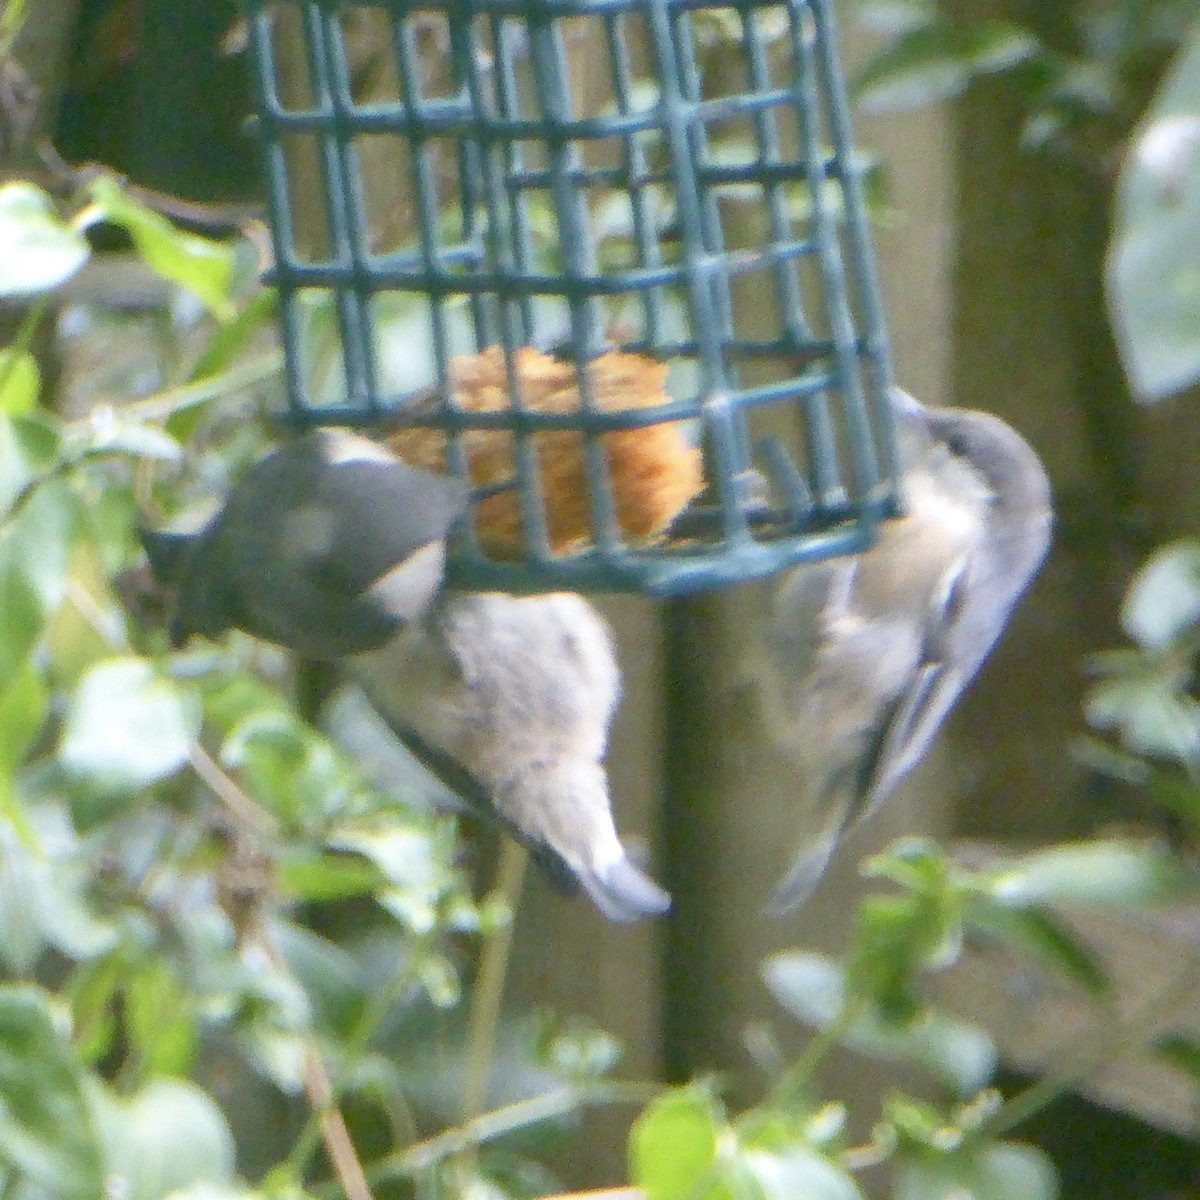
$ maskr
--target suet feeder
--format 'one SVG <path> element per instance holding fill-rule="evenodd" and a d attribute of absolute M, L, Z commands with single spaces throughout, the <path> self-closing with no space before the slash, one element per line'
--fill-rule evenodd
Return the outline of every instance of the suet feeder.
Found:
<path fill-rule="evenodd" d="M 340 423 L 373 429 L 407 458 L 472 479 L 475 505 L 452 550 L 452 580 L 475 588 L 696 592 L 864 547 L 895 499 L 892 429 L 886 401 L 890 369 L 863 195 L 828 0 L 373 0 L 247 0 L 257 92 L 287 371 L 289 419 L 299 426 Z"/>

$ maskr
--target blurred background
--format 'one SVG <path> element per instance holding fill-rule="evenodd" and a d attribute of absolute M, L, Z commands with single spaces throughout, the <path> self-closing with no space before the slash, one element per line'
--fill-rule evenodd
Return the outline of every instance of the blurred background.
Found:
<path fill-rule="evenodd" d="M 985 855 L 1153 820 L 1119 784 L 1086 768 L 1069 750 L 1082 725 L 1086 656 L 1119 641 L 1119 604 L 1135 566 L 1164 539 L 1197 532 L 1200 499 L 1193 485 L 1200 441 L 1195 394 L 1140 408 L 1131 401 L 1105 307 L 1102 267 L 1122 149 L 1184 29 L 1189 4 L 962 0 L 951 7 L 961 29 L 1011 21 L 1087 72 L 1076 92 L 1049 103 L 1046 82 L 1018 61 L 947 61 L 912 95 L 867 79 L 855 115 L 857 142 L 880 160 L 886 185 L 874 228 L 898 382 L 926 402 L 992 410 L 1014 425 L 1041 454 L 1055 487 L 1058 526 L 1052 555 L 983 672 L 902 794 L 848 844 L 812 902 L 786 920 L 760 914 L 794 833 L 790 771 L 759 731 L 747 667 L 748 646 L 770 590 L 767 584 L 663 604 L 625 596 L 600 601 L 617 632 L 626 689 L 609 756 L 619 827 L 644 839 L 649 866 L 676 899 L 669 918 L 632 927 L 610 926 L 587 905 L 562 901 L 533 876 L 521 904 L 506 1004 L 514 1013 L 543 1006 L 589 1019 L 625 1044 L 625 1072 L 680 1081 L 718 1071 L 734 1101 L 749 1101 L 763 1088 L 744 1035 L 769 1024 L 788 1053 L 803 1044 L 803 1032 L 782 1022 L 759 974 L 770 952 L 798 945 L 841 950 L 860 887 L 858 861 L 902 833 L 968 840 Z M 44 97 L 35 118 L 68 163 L 105 162 L 145 187 L 204 204 L 232 227 L 259 209 L 261 184 L 254 147 L 244 129 L 250 96 L 236 4 L 213 0 L 33 0 L 18 53 Z M 1069 1197 L 1200 1197 L 1194 1095 L 1132 1066 L 1081 1098 L 1056 1104 L 1030 1133 L 1056 1155 Z M 985 959 L 965 964 L 950 987 L 957 1009 L 993 1027 L 1013 1077 L 1044 1067 L 1057 1037 L 1032 1031 L 1033 1014 L 1065 1038 L 1075 1019 L 1068 1005 Z M 626 1113 L 589 1114 L 586 1136 L 565 1142 L 555 1165 L 569 1184 L 622 1180 Z M 1140 947 L 1135 974 L 1148 989 L 1199 936 L 1193 921 L 1156 934 L 1120 921 L 1091 931 L 1118 961 Z M 903 24 L 895 14 L 934 6 L 838 3 L 848 75 L 873 62 Z M 881 1067 L 835 1055 L 825 1075 L 830 1092 L 850 1101 L 853 1121 L 866 1121 L 881 1092 Z M 364 28 L 360 68 L 368 89 L 377 48 Z"/>

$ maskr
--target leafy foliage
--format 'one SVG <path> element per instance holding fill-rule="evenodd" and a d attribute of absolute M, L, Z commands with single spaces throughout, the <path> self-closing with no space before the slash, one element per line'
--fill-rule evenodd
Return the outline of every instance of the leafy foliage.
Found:
<path fill-rule="evenodd" d="M 1061 906 L 1135 906 L 1169 901 L 1196 883 L 1181 856 L 1156 844 L 1110 839 L 1039 850 L 997 867 L 966 868 L 926 841 L 903 841 L 865 865 L 877 885 L 847 923 L 847 944 L 837 958 L 791 949 L 764 963 L 764 980 L 786 1016 L 813 1031 L 798 1061 L 778 1065 L 763 1103 L 734 1115 L 706 1083 L 671 1089 L 607 1081 L 620 1051 L 605 1033 L 543 1019 L 506 1031 L 497 1056 L 516 1092 L 502 1108 L 459 1116 L 460 1079 L 494 1064 L 433 1061 L 429 1033 L 463 1000 L 465 951 L 512 919 L 503 896 L 475 902 L 460 873 L 454 824 L 375 784 L 336 739 L 296 712 L 281 659 L 245 638 L 173 653 L 133 587 L 139 562 L 134 530 L 140 507 L 187 508 L 195 487 L 183 464 L 201 459 L 207 492 L 255 455 L 265 436 L 252 400 L 280 374 L 278 351 L 255 348 L 275 299 L 246 280 L 246 249 L 181 232 L 102 173 L 70 207 L 21 181 L 0 186 L 0 296 L 24 302 L 28 316 L 12 346 L 0 349 L 0 1110 L 0 1187 L 27 1200 L 109 1194 L 141 1200 L 261 1200 L 351 1193 L 354 1164 L 373 1187 L 494 1197 L 543 1193 L 553 1185 L 534 1162 L 503 1149 L 508 1135 L 565 1118 L 589 1103 L 649 1103 L 630 1130 L 629 1177 L 652 1200 L 859 1200 L 861 1170 L 887 1165 L 895 1200 L 1052 1200 L 1057 1181 L 1041 1151 L 1006 1138 L 1021 1104 L 991 1090 L 998 1054 L 989 1033 L 929 1003 L 929 977 L 952 968 L 972 940 L 1000 941 L 1104 1003 L 1110 988 L 1103 966 L 1060 915 Z M 944 5 L 895 0 L 862 5 L 890 41 L 861 79 L 862 95 L 878 107 L 956 94 L 981 74 L 1016 73 L 1033 88 L 1030 138 L 1047 138 L 1119 104 L 1120 82 L 1135 53 L 1180 42 L 1180 5 L 1103 4 L 1085 31 L 1090 58 L 1064 58 L 1019 24 L 960 24 Z M 1121 619 L 1135 646 L 1100 658 L 1088 718 L 1112 739 L 1088 741 L 1083 752 L 1194 826 L 1200 825 L 1200 700 L 1193 694 L 1200 608 L 1200 550 L 1190 542 L 1164 548 L 1133 582 Z M 89 258 L 88 231 L 100 221 L 120 226 L 152 270 L 197 297 L 209 316 L 204 343 L 178 359 L 159 393 L 68 419 L 50 408 L 29 345 L 46 298 Z M 1166 176 L 1144 143 L 1192 110 L 1196 65 L 1183 57 L 1128 167 L 1126 234 L 1135 240 L 1175 203 L 1152 250 L 1193 268 L 1190 138 L 1175 141 Z M 1109 276 L 1134 371 L 1151 395 L 1195 374 L 1187 288 L 1173 288 L 1165 329 L 1177 335 L 1176 358 L 1150 339 L 1143 257 Z M 819 1067 L 835 1044 L 867 1058 L 916 1067 L 932 1097 L 884 1095 L 869 1142 L 851 1145 L 840 1105 L 820 1095 Z M 411 372 L 422 361 L 415 312 L 401 300 L 383 327 L 388 369 Z M 593 215 L 609 262 L 628 260 L 636 214 L 620 203 Z M 742 28 L 732 9 L 696 13 L 710 55 Z M 318 368 L 332 362 L 330 315 L 314 303 L 308 341 Z M 1157 1044 L 1164 1060 L 1195 1077 L 1200 1056 L 1189 1040 L 1169 1035 Z M 722 199 L 736 205 L 744 148 L 730 138 L 712 154 L 731 174 Z M 662 231 L 674 221 L 667 193 L 646 198 Z M 790 219 L 809 220 L 813 196 L 788 196 Z M 1161 19 L 1139 26 L 1130 14 L 1144 6 Z M 652 108 L 657 98 L 641 89 L 630 108 Z M 764 33 L 781 37 L 788 24 L 764 19 Z"/>
<path fill-rule="evenodd" d="M 1188 38 L 1196 10 L 1185 0 L 1103 0 L 1078 7 L 1068 21 L 1074 25 L 1069 49 L 1054 43 L 1031 22 L 975 18 L 929 0 L 857 0 L 854 10 L 859 21 L 882 38 L 878 49 L 862 68 L 854 86 L 862 105 L 881 110 L 919 106 L 959 95 L 973 82 L 986 75 L 1008 74 L 1016 83 L 1029 111 L 1024 136 L 1027 146 L 1047 146 L 1072 141 L 1088 146 L 1096 129 L 1114 122 L 1120 127 L 1139 115 L 1143 102 L 1139 87 L 1149 65 L 1161 61 Z"/>
<path fill-rule="evenodd" d="M 137 508 L 188 504 L 184 432 L 228 471 L 261 443 L 264 431 L 244 402 L 232 427 L 226 414 L 241 381 L 272 379 L 279 371 L 277 352 L 249 373 L 240 357 L 274 309 L 241 278 L 242 249 L 181 232 L 102 174 L 69 212 L 27 183 L 0 188 L 0 241 L 7 250 L 2 289 L 29 302 L 30 329 L 46 296 L 89 256 L 85 230 L 100 220 L 124 226 L 145 263 L 172 283 L 195 292 L 216 321 L 200 358 L 176 366 L 185 383 L 139 401 L 65 420 L 45 405 L 33 360 L 21 345 L 5 350 L 0 361 L 0 955 L 8 982 L 0 981 L 0 1172 L 36 1196 L 238 1194 L 237 1161 L 290 1125 L 294 1142 L 269 1163 L 271 1193 L 298 1192 L 318 1171 L 312 1162 L 319 1107 L 348 1093 L 373 1121 L 405 1104 L 405 1082 L 376 1071 L 379 1028 L 458 1003 L 463 941 L 508 920 L 501 904 L 476 906 L 457 867 L 452 823 L 377 789 L 339 745 L 297 714 L 277 657 L 241 637 L 220 650 L 169 652 L 138 591 Z M 246 1095 L 269 1099 L 270 1135 L 257 1116 L 232 1131 L 223 1106 Z M 581 1045 L 557 1077 L 584 1081 L 608 1064 Z M 355 937 L 326 936 L 353 912 Z M 431 1170 L 452 1150 L 430 1154 Z"/>
<path fill-rule="evenodd" d="M 1200 28 L 1198 24 L 1136 132 L 1118 183 L 1116 225 L 1107 263 L 1107 283 L 1114 326 L 1136 396 L 1145 401 L 1158 400 L 1200 379 L 1200 299 L 1196 289 L 1194 248 L 1200 235 Z"/>
<path fill-rule="evenodd" d="M 1200 380 L 1200 293 L 1195 284 L 1195 247 L 1200 236 L 1200 29 L 1194 5 L 1177 0 L 1107 0 L 1079 7 L 1073 48 L 1067 50 L 1050 42 L 1032 26 L 1007 21 L 967 19 L 953 9 L 919 0 L 858 0 L 858 17 L 884 39 L 857 79 L 856 90 L 863 107 L 876 110 L 908 108 L 956 97 L 983 75 L 1008 74 L 1028 107 L 1024 139 L 1027 147 L 1070 148 L 1093 159 L 1102 171 L 1118 156 L 1124 159 L 1117 188 L 1114 229 L 1106 266 L 1106 284 L 1113 327 L 1134 394 L 1142 401 L 1156 401 Z M 1145 79 L 1156 77 L 1175 54 L 1148 109 L 1144 107 Z"/>
<path fill-rule="evenodd" d="M 1154 800 L 1181 818 L 1193 831 L 1200 828 L 1200 702 L 1195 693 L 1197 654 L 1200 650 L 1200 546 L 1190 540 L 1168 544 L 1151 557 L 1131 583 L 1121 614 L 1123 628 L 1134 641 L 1134 647 L 1095 656 L 1091 669 L 1099 678 L 1087 700 L 1087 719 L 1097 729 L 1115 735 L 1117 745 L 1092 739 L 1082 742 L 1080 752 L 1090 764 L 1116 778 L 1139 785 Z"/>
<path fill-rule="evenodd" d="M 1058 1195 L 1057 1174 L 1043 1150 L 1005 1138 L 1014 1121 L 1057 1094 L 1053 1086 L 1006 1100 L 991 1087 L 998 1054 L 987 1031 L 933 1007 L 926 997 L 928 976 L 951 969 L 972 940 L 1002 941 L 1103 1002 L 1110 988 L 1102 966 L 1059 917 L 1056 909 L 1147 905 L 1195 893 L 1197 880 L 1167 848 L 1134 841 L 1083 842 L 1035 851 L 996 866 L 970 868 L 949 858 L 930 842 L 908 839 L 865 864 L 865 873 L 891 885 L 861 902 L 839 957 L 798 950 L 777 953 L 764 963 L 764 981 L 786 1012 L 815 1031 L 799 1060 L 778 1066 L 774 1087 L 762 1105 L 731 1119 L 709 1090 L 695 1086 L 662 1095 L 635 1123 L 631 1137 L 631 1177 L 654 1198 L 799 1195 L 848 1200 L 861 1195 L 854 1172 L 888 1163 L 893 1199 L 1051 1200 Z M 835 1044 L 877 1061 L 903 1063 L 925 1074 L 936 1101 L 898 1093 L 882 1097 L 879 1117 L 867 1146 L 847 1144 L 839 1105 L 821 1097 L 818 1067 Z M 1195 1071 L 1194 1046 L 1174 1035 L 1161 1041 L 1162 1056 L 1183 1070 Z"/>

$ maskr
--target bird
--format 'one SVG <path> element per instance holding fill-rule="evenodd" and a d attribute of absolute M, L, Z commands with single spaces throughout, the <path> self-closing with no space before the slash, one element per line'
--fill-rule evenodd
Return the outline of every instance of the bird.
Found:
<path fill-rule="evenodd" d="M 609 629 L 594 608 L 578 595 L 564 592 L 518 597 L 502 592 L 445 592 L 426 617 L 381 649 L 352 659 L 350 671 L 371 702 L 399 736 L 458 762 L 483 786 L 501 823 L 519 840 L 562 891 L 581 888 L 612 921 L 629 921 L 667 911 L 671 898 L 630 860 L 614 825 L 604 764 L 609 726 L 619 701 L 620 677 Z"/>
<path fill-rule="evenodd" d="M 172 585 L 171 644 L 180 646 L 194 633 L 214 638 L 235 627 L 318 661 L 332 661 L 378 646 L 427 609 L 443 583 L 446 538 L 466 508 L 469 491 L 459 480 L 406 465 L 370 439 L 344 429 L 320 428 L 290 440 L 260 460 L 237 482 L 214 517 L 198 532 L 181 533 L 139 529 L 155 578 Z"/>
<path fill-rule="evenodd" d="M 235 627 L 310 659 L 337 663 L 359 686 L 393 732 L 478 815 L 500 826 L 528 847 L 537 865 L 562 892 L 584 890 L 608 917 L 625 921 L 666 910 L 670 898 L 629 860 L 615 829 L 603 761 L 620 690 L 619 672 L 608 628 L 588 602 L 570 592 L 518 597 L 498 592 L 453 591 L 443 585 L 446 542 L 470 495 L 457 480 L 410 466 L 367 438 L 341 429 L 318 429 L 291 440 L 261 459 L 236 483 L 213 518 L 195 533 L 139 530 L 154 575 L 169 595 L 171 643 L 180 647 L 194 634 L 214 638 Z"/>
<path fill-rule="evenodd" d="M 877 810 L 926 753 L 942 723 L 989 654 L 1049 550 L 1053 517 L 1050 483 L 1037 454 L 1015 430 L 994 414 L 963 409 L 927 407 L 897 387 L 889 392 L 900 451 L 902 514 L 882 524 L 875 544 L 860 554 L 792 568 L 776 589 L 762 635 L 756 672 L 769 737 L 797 767 L 805 826 L 791 863 L 767 909 L 779 915 L 795 910 L 813 892 L 844 834 Z"/>

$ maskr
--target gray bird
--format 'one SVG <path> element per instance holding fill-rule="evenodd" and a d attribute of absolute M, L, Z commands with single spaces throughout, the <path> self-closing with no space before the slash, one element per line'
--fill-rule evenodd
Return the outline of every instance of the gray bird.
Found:
<path fill-rule="evenodd" d="M 604 914 L 615 920 L 629 920 L 666 911 L 670 898 L 629 860 L 615 830 L 603 761 L 609 726 L 619 698 L 620 680 L 610 635 L 602 619 L 581 597 L 566 592 L 518 598 L 502 593 L 444 593 L 428 616 L 377 651 L 356 657 L 350 669 L 374 706 L 406 742 L 415 733 L 421 743 L 462 766 L 482 784 L 500 820 L 561 885 L 580 884 Z"/>
<path fill-rule="evenodd" d="M 875 810 L 925 754 L 937 730 L 998 639 L 1014 607 L 1042 563 L 1050 543 L 1052 515 L 1049 481 L 1036 454 L 1013 429 L 994 415 L 966 410 L 926 408 L 897 388 L 892 395 L 901 452 L 903 515 L 882 525 L 877 544 L 861 555 L 794 568 L 777 590 L 762 647 L 761 676 L 768 729 L 801 771 L 806 825 L 793 863 L 773 896 L 769 910 L 782 914 L 798 906 L 812 892 L 844 833 Z"/>
<path fill-rule="evenodd" d="M 442 584 L 446 535 L 465 509 L 468 489 L 458 481 L 403 464 L 375 442 L 343 429 L 320 429 L 296 438 L 262 459 L 235 485 L 217 515 L 195 535 L 143 530 L 141 536 L 156 576 L 176 592 L 170 627 L 172 643 L 179 646 L 193 633 L 213 637 L 236 627 L 317 660 L 330 661 L 377 647 L 426 610 Z"/>
<path fill-rule="evenodd" d="M 338 660 L 360 684 L 391 730 L 477 814 L 502 826 L 530 848 L 539 867 L 566 893 L 583 887 L 606 915 L 622 921 L 665 910 L 670 899 L 629 861 L 615 831 L 602 761 L 619 693 L 619 674 L 607 628 L 579 596 L 564 594 L 519 598 L 497 593 L 442 593 L 445 538 L 466 505 L 467 491 L 453 480 L 409 467 L 370 440 L 342 430 L 319 430 L 291 441 L 259 462 L 235 485 L 219 512 L 196 535 L 141 531 L 154 574 L 173 593 L 172 642 L 239 628 L 316 660 Z"/>

